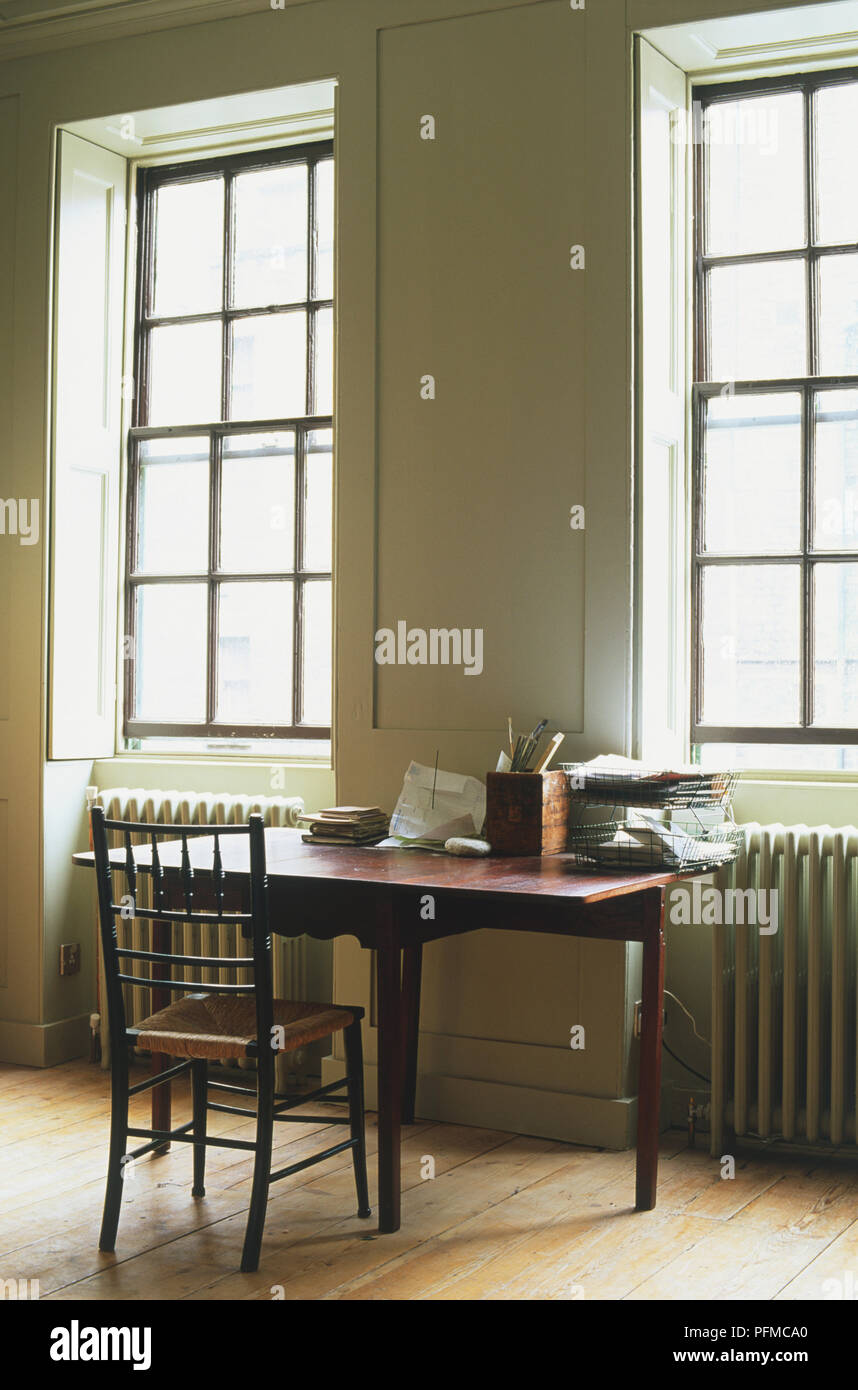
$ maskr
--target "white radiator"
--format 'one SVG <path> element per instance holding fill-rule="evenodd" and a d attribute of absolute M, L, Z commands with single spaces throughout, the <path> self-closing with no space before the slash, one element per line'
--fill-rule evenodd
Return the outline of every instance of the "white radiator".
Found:
<path fill-rule="evenodd" d="M 99 790 L 98 799 L 108 818 L 171 825 L 187 824 L 200 825 L 246 823 L 250 813 L 262 812 L 267 826 L 293 826 L 304 807 L 302 798 L 240 796 L 124 788 Z M 242 956 L 251 954 L 251 945 L 233 925 L 205 926 L 173 922 L 172 951 L 179 954 Z M 287 939 L 273 936 L 273 979 L 275 996 L 301 1001 L 307 998 L 306 938 Z M 149 919 L 117 920 L 121 945 L 137 950 L 151 950 Z M 126 1019 L 130 1026 L 151 1013 L 151 991 L 124 985 Z M 203 971 L 204 982 L 252 983 L 251 970 Z M 99 991 L 103 1012 L 101 1032 L 103 1065 L 109 1065 L 108 1033 L 104 1011 L 105 992 L 102 957 L 99 949 Z M 140 907 L 151 907 L 151 885 L 147 875 L 141 873 L 136 887 Z M 288 1054 L 288 1073 L 301 1075 L 306 1059 L 302 1051 Z M 113 871 L 115 903 L 125 891 L 125 873 Z M 129 961 L 129 973 L 148 977 L 148 962 Z M 193 980 L 195 967 L 173 967 L 173 978 Z M 278 1087 L 285 1085 L 287 1058 L 278 1059 Z M 108 832 L 114 848 L 123 842 L 118 832 Z M 135 834 L 133 842 L 143 842 L 146 837 Z"/>
<path fill-rule="evenodd" d="M 762 932 L 757 924 L 713 926 L 712 1154 L 720 1157 L 730 1134 L 758 1139 L 776 1139 L 821 1149 L 855 1145 L 858 1104 L 858 953 L 858 830 L 852 826 L 842 828 L 748 824 L 745 828 L 745 850 L 738 862 L 715 879 L 717 886 L 778 892 L 778 931 Z"/>

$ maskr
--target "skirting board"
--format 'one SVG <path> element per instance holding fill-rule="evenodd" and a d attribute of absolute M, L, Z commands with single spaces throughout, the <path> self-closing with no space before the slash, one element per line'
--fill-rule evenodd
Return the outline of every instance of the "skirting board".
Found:
<path fill-rule="evenodd" d="M 534 1136 L 589 1146 L 618 1150 L 633 1147 L 636 1139 L 637 1097 L 609 1099 L 564 1092 L 550 1091 L 455 1076 L 422 1074 L 418 1079 L 416 1117 Z M 365 1066 L 366 1105 L 369 1110 L 377 1107 L 377 1067 L 368 1062 Z M 322 1084 L 328 1084 L 342 1077 L 345 1071 L 342 1062 L 329 1056 L 322 1063 Z M 668 1129 L 670 1122 L 670 1088 L 662 1089 L 660 1129 Z"/>
<path fill-rule="evenodd" d="M 39 1024 L 0 1020 L 0 1061 L 10 1064 L 37 1067 L 50 1067 L 89 1054 L 89 1013 L 75 1017 L 48 1024 Z"/>

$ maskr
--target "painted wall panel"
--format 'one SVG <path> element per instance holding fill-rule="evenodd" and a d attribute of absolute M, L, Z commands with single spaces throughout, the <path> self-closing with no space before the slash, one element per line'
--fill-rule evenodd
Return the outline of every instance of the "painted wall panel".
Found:
<path fill-rule="evenodd" d="M 523 723 L 549 713 L 560 729 L 579 729 L 583 721 L 583 534 L 570 529 L 570 505 L 583 499 L 585 454 L 583 445 L 584 271 L 570 269 L 570 250 L 582 221 L 584 29 L 561 3 L 386 30 L 380 38 L 378 555 L 377 618 L 379 627 L 478 628 L 483 631 L 483 669 L 449 665 L 383 665 L 377 670 L 377 728 L 457 730 L 500 729 L 511 711 Z M 527 76 L 522 73 L 522 53 L 530 54 Z"/>

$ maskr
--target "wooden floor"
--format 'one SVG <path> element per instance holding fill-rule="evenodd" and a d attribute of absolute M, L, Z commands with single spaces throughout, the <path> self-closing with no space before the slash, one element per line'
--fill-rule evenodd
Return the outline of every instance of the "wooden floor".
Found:
<path fill-rule="evenodd" d="M 40 1297 L 60 1300 L 409 1299 L 437 1300 L 618 1299 L 830 1299 L 832 1279 L 858 1286 L 858 1174 L 839 1165 L 778 1157 L 738 1159 L 735 1179 L 725 1181 L 704 1148 L 689 1150 L 681 1133 L 664 1136 L 657 1210 L 634 1212 L 634 1155 L 589 1149 L 470 1127 L 417 1121 L 402 1135 L 403 1228 L 380 1238 L 374 1222 L 357 1220 L 350 1160 L 342 1155 L 278 1183 L 272 1191 L 259 1272 L 247 1276 L 237 1272 L 249 1191 L 250 1160 L 233 1150 L 209 1150 L 206 1198 L 194 1199 L 190 1194 L 191 1150 L 183 1144 L 166 1156 L 141 1160 L 127 1181 L 115 1255 L 100 1254 L 96 1245 L 102 1203 L 109 1109 L 108 1075 L 83 1061 L 45 1070 L 0 1066 L 0 1280 L 38 1280 Z M 313 1125 L 277 1125 L 279 1167 L 331 1141 Z M 209 1124 L 237 1138 L 251 1133 L 248 1121 L 213 1114 Z M 174 1120 L 190 1119 L 188 1088 L 175 1086 Z M 374 1203 L 375 1116 L 369 1116 L 371 1196 Z M 146 1124 L 147 1097 L 132 1101 L 132 1114 Z"/>

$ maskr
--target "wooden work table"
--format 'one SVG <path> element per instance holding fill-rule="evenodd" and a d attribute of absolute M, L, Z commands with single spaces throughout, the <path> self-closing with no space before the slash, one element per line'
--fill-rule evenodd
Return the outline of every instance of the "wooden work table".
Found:
<path fill-rule="evenodd" d="M 636 1206 L 643 1211 L 656 1206 L 664 968 L 664 889 L 679 876 L 669 870 L 612 872 L 582 871 L 567 854 L 528 858 L 459 858 L 426 851 L 307 845 L 298 830 L 272 828 L 265 831 L 271 931 L 289 938 L 305 934 L 324 940 L 350 935 L 377 954 L 378 1014 L 379 1230 L 388 1233 L 400 1227 L 400 1125 L 414 1119 L 422 948 L 425 943 L 472 931 L 491 929 L 643 943 L 642 1019 L 637 1139 Z M 224 870 L 234 883 L 249 883 L 248 845 L 242 837 L 224 837 L 221 842 Z M 211 862 L 211 839 L 202 837 L 191 841 L 191 859 L 202 881 Z M 154 1128 L 169 1129 L 169 1084 L 153 1093 Z M 158 847 L 167 882 L 179 865 L 179 844 L 167 841 Z M 134 849 L 140 870 L 146 870 L 150 848 L 144 844 Z M 428 894 L 434 898 L 434 919 L 421 917 L 422 899 Z M 167 992 L 152 991 L 153 1012 L 168 1002 Z M 74 855 L 75 864 L 93 866 L 92 853 Z M 110 855 L 121 870 L 125 851 L 116 850 Z M 153 941 L 153 949 L 167 949 L 164 941 Z"/>

